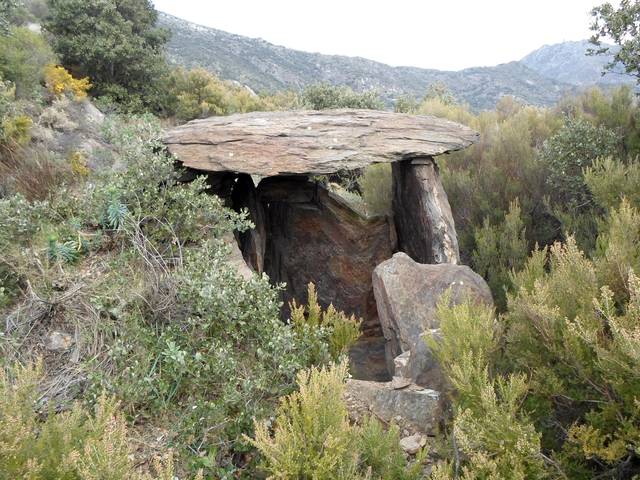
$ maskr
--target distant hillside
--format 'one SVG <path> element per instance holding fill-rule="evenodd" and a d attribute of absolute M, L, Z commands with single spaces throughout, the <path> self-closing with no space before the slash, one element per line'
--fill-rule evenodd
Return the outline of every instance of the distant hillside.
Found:
<path fill-rule="evenodd" d="M 611 56 L 586 56 L 587 50 L 591 45 L 586 39 L 582 41 L 573 41 L 550 45 L 546 45 L 524 57 L 520 62 L 540 74 L 553 80 L 578 86 L 585 86 L 597 84 L 608 85 L 627 83 L 634 84 L 634 79 L 626 75 L 618 73 L 609 73 L 602 76 L 603 67 L 610 61 Z M 618 72 L 624 72 L 621 68 Z"/>
<path fill-rule="evenodd" d="M 543 69 L 543 56 L 528 58 L 528 62 L 536 68 L 531 68 L 524 62 L 512 62 L 492 67 L 471 68 L 455 72 L 409 67 L 395 67 L 359 57 L 351 57 L 304 52 L 274 45 L 263 40 L 246 37 L 194 24 L 166 14 L 160 14 L 160 24 L 172 30 L 173 36 L 168 46 L 169 58 L 175 63 L 190 67 L 201 66 L 226 79 L 235 80 L 257 91 L 271 91 L 287 89 L 300 89 L 317 82 L 348 85 L 357 90 L 375 89 L 389 102 L 405 93 L 421 98 L 430 84 L 438 81 L 447 84 L 458 100 L 468 103 L 474 110 L 491 109 L 503 95 L 512 95 L 526 103 L 538 105 L 554 104 L 563 94 L 574 89 L 577 83 L 560 79 L 551 75 L 552 71 Z"/>

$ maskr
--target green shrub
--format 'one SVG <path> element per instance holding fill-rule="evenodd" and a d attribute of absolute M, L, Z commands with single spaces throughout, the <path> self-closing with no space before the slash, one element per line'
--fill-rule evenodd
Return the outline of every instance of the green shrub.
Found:
<path fill-rule="evenodd" d="M 631 206 L 627 200 L 623 199 L 618 208 L 611 209 L 607 218 L 602 224 L 603 231 L 598 237 L 595 264 L 600 285 L 605 285 L 612 290 L 618 305 L 623 305 L 625 301 L 629 299 L 630 289 L 628 282 L 629 272 L 640 272 L 640 250 L 638 246 L 640 242 L 640 210 Z"/>
<path fill-rule="evenodd" d="M 344 108 L 354 108 L 379 110 L 383 109 L 383 104 L 378 94 L 374 91 L 370 91 L 359 93 L 346 86 L 335 86 L 325 83 L 308 86 L 301 94 L 303 106 L 309 109 L 318 110 Z"/>
<path fill-rule="evenodd" d="M 38 411 L 40 396 L 38 385 L 42 375 L 41 367 L 16 367 L 7 372 L 0 368 L 0 447 L 3 453 L 0 457 L 0 478 L 9 480 L 18 478 L 41 479 L 105 479 L 122 480 L 132 478 L 141 478 L 134 470 L 133 462 L 130 458 L 131 451 L 125 423 L 114 402 L 103 397 L 97 403 L 95 411 L 91 413 L 79 405 L 74 405 L 70 411 L 56 414 L 52 409 L 42 418 Z"/>
<path fill-rule="evenodd" d="M 541 452 L 540 435 L 521 408 L 521 403 L 528 390 L 525 376 L 517 374 L 504 377 L 494 372 L 499 350 L 500 330 L 494 318 L 493 311 L 487 306 L 465 302 L 449 307 L 449 298 L 446 294 L 439 303 L 437 312 L 441 327 L 440 341 L 428 336 L 427 342 L 438 359 L 454 390 L 453 401 L 452 438 L 461 466 L 445 460 L 436 467 L 431 478 L 439 480 L 458 478 L 470 479 L 499 478 L 530 479 L 546 478 L 545 467 Z M 461 468 L 461 478 L 456 472 Z"/>
<path fill-rule="evenodd" d="M 625 198 L 636 208 L 640 208 L 640 190 L 637 185 L 640 185 L 640 161 L 636 160 L 631 160 L 627 163 L 608 157 L 595 160 L 593 165 L 585 169 L 585 181 L 597 204 L 602 207 L 608 210 L 617 207 L 622 199 Z"/>
<path fill-rule="evenodd" d="M 323 312 L 319 304 L 314 284 L 308 284 L 307 306 L 299 305 L 294 301 L 290 306 L 291 314 L 291 322 L 297 337 L 305 352 L 308 364 L 322 364 L 331 361 L 339 361 L 342 356 L 347 354 L 350 348 L 356 342 L 360 335 L 360 328 L 362 321 L 354 316 L 349 317 L 342 312 L 338 311 L 331 305 Z"/>
<path fill-rule="evenodd" d="M 349 421 L 346 405 L 343 398 L 347 373 L 346 362 L 320 369 L 314 368 L 299 373 L 297 379 L 299 390 L 282 399 L 273 426 L 263 423 L 256 423 L 255 438 L 251 441 L 259 450 L 263 457 L 263 467 L 273 478 L 290 479 L 366 479 L 405 480 L 421 478 L 421 463 L 408 465 L 399 446 L 399 433 L 396 426 L 385 432 L 377 420 L 369 419 L 361 426 L 352 425 Z"/>
<path fill-rule="evenodd" d="M 639 367 L 640 283 L 633 270 L 638 269 L 640 214 L 624 199 L 619 207 L 611 209 L 609 218 L 602 224 L 594 259 L 587 258 L 572 237 L 547 249 L 535 251 L 521 270 L 511 275 L 512 292 L 508 294 L 508 308 L 504 315 L 496 319 L 486 307 L 465 304 L 449 307 L 445 296 L 438 309 L 442 339 L 428 341 L 452 386 L 452 420 L 449 430 L 456 460 L 447 459 L 434 470 L 433 479 L 464 478 L 631 478 L 639 472 L 637 466 L 640 420 L 637 403 L 640 384 L 635 373 Z"/>
<path fill-rule="evenodd" d="M 358 181 L 366 207 L 367 213 L 371 215 L 387 215 L 391 214 L 392 208 L 392 177 L 390 164 L 377 164 L 366 167 Z"/>
<path fill-rule="evenodd" d="M 18 115 L 14 117 L 6 117 L 4 118 L 0 127 L 3 137 L 2 142 L 9 145 L 22 146 L 28 144 L 31 139 L 31 132 L 30 132 L 33 122 L 31 118 L 25 115 Z"/>
<path fill-rule="evenodd" d="M 510 275 L 512 271 L 521 269 L 528 256 L 528 243 L 525 237 L 525 228 L 521 218 L 521 210 L 517 200 L 510 205 L 509 211 L 505 216 L 504 221 L 497 225 L 492 225 L 487 218 L 482 227 L 476 229 L 474 233 L 476 246 L 472 258 L 472 268 L 486 279 L 491 290 L 496 304 L 501 311 L 506 309 L 506 291 L 511 288 Z"/>
<path fill-rule="evenodd" d="M 45 38 L 41 35 L 31 31 L 25 27 L 11 27 L 6 36 L 0 36 L 0 76 L 12 82 L 16 88 L 16 97 L 21 100 L 34 96 L 40 88 L 40 84 L 43 78 L 45 65 L 56 63 L 55 56 Z"/>
<path fill-rule="evenodd" d="M 603 126 L 597 126 L 583 118 L 566 117 L 564 126 L 553 136 L 546 141 L 541 152 L 541 159 L 548 166 L 549 174 L 547 180 L 553 213 L 560 221 L 565 232 L 574 236 L 579 246 L 589 254 L 595 248 L 594 241 L 597 232 L 597 218 L 600 214 L 585 180 L 583 172 L 587 169 L 598 159 L 614 155 L 620 150 L 621 142 L 617 133 Z"/>
<path fill-rule="evenodd" d="M 148 0 L 57 0 L 48 2 L 49 11 L 43 27 L 51 36 L 53 48 L 60 57 L 61 64 L 79 78 L 89 77 L 93 85 L 92 93 L 97 96 L 104 96 L 119 102 L 122 111 L 139 112 L 147 110 L 159 111 L 162 101 L 161 82 L 168 70 L 164 56 L 163 48 L 169 37 L 169 32 L 157 26 L 158 13 Z"/>

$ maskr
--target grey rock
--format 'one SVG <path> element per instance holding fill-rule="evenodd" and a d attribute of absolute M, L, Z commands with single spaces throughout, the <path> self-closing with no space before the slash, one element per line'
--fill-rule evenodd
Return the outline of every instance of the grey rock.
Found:
<path fill-rule="evenodd" d="M 453 217 L 446 193 L 441 183 L 437 166 L 434 160 L 431 157 L 393 163 L 393 211 L 398 237 L 399 249 L 420 263 L 459 263 L 459 250 Z"/>
<path fill-rule="evenodd" d="M 408 373 L 408 364 L 409 366 L 411 351 L 407 350 L 393 359 L 394 367 L 394 376 L 401 377 L 406 377 Z"/>
<path fill-rule="evenodd" d="M 395 113 L 383 111 L 342 109 L 338 110 L 279 112 L 258 112 L 195 120 L 167 132 L 163 139 L 168 148 L 186 167 L 209 172 L 234 172 L 265 176 L 304 174 L 323 175 L 346 170 L 357 170 L 373 163 L 387 163 L 442 154 L 466 148 L 478 139 L 478 134 L 468 127 L 436 117 Z"/>
<path fill-rule="evenodd" d="M 485 281 L 468 267 L 449 264 L 429 265 L 417 263 L 404 253 L 397 253 L 390 259 L 377 266 L 373 273 L 373 287 L 382 329 L 386 340 L 386 354 L 389 373 L 395 373 L 395 358 L 410 351 L 406 366 L 401 367 L 402 375 L 417 384 L 438 390 L 442 389 L 443 379 L 438 363 L 428 348 L 423 338 L 424 333 L 439 335 L 439 321 L 436 315 L 436 308 L 442 294 L 450 290 L 452 304 L 460 303 L 468 298 L 474 301 L 492 305 L 491 293 Z"/>
<path fill-rule="evenodd" d="M 400 440 L 400 446 L 404 452 L 410 455 L 414 455 L 418 453 L 421 449 L 425 447 L 427 443 L 427 438 L 423 435 L 418 433 L 413 435 L 405 437 Z"/>
<path fill-rule="evenodd" d="M 245 261 L 236 241 L 234 237 L 230 234 L 225 237 L 225 241 L 229 248 L 229 253 L 226 261 L 235 268 L 238 274 L 246 280 L 251 279 L 254 273 Z"/>
<path fill-rule="evenodd" d="M 46 340 L 46 348 L 51 351 L 60 352 L 64 351 L 69 350 L 74 343 L 74 339 L 73 335 L 67 333 L 56 331 L 52 331 L 48 336 Z"/>
<path fill-rule="evenodd" d="M 348 380 L 345 395 L 351 418 L 358 423 L 363 417 L 371 415 L 387 423 L 396 423 L 400 429 L 415 433 L 432 434 L 441 416 L 440 396 L 437 391 L 412 385 L 400 390 L 394 388 L 391 382 L 377 382 L 358 380 Z"/>
<path fill-rule="evenodd" d="M 394 376 L 392 379 L 391 384 L 393 388 L 397 390 L 400 389 L 406 388 L 406 387 L 411 385 L 412 381 L 411 380 L 401 376 Z"/>

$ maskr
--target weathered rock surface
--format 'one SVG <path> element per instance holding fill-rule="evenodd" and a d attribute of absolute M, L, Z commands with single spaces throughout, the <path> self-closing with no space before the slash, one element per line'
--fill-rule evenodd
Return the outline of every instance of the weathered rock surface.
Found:
<path fill-rule="evenodd" d="M 325 307 L 332 303 L 337 309 L 365 318 L 363 328 L 365 335 L 381 334 L 373 292 L 371 274 L 376 265 L 392 256 L 395 246 L 394 230 L 388 218 L 384 217 L 365 218 L 339 197 L 318 184 L 297 178 L 276 177 L 264 180 L 258 185 L 258 194 L 265 207 L 268 237 L 265 258 L 265 271 L 273 282 L 286 282 L 285 304 L 293 299 L 302 302 L 306 301 L 308 283 L 313 282 L 317 288 L 320 303 Z"/>
<path fill-rule="evenodd" d="M 385 349 L 386 342 L 382 334 L 382 331 L 378 323 L 374 329 L 370 328 L 368 334 L 361 336 L 349 352 L 350 364 L 350 372 L 353 377 L 357 379 L 384 382 L 391 380 L 386 364 Z"/>
<path fill-rule="evenodd" d="M 436 316 L 436 308 L 441 295 L 450 289 L 452 303 L 458 303 L 467 299 L 492 305 L 491 293 L 485 281 L 468 267 L 449 264 L 428 265 L 417 263 L 404 253 L 396 253 L 392 258 L 378 265 L 373 273 L 373 287 L 381 325 L 386 341 L 386 359 L 390 374 L 409 379 L 414 383 L 437 390 L 442 388 L 442 376 L 438 365 L 422 338 L 423 334 L 428 332 L 437 335 L 439 327 L 439 321 Z"/>
<path fill-rule="evenodd" d="M 416 434 L 405 437 L 400 440 L 400 446 L 406 453 L 410 455 L 414 455 L 418 453 L 422 448 L 426 446 L 427 442 L 427 438 L 423 435 L 416 433 Z"/>
<path fill-rule="evenodd" d="M 446 193 L 440 181 L 437 165 L 431 157 L 397 162 L 392 165 L 393 179 L 393 210 L 398 236 L 399 249 L 420 263 L 459 263 L 459 250 L 453 217 Z"/>
<path fill-rule="evenodd" d="M 432 434 L 441 414 L 439 393 L 433 390 L 411 385 L 401 389 L 395 389 L 389 381 L 385 383 L 359 380 L 348 380 L 346 388 L 345 397 L 351 418 L 356 422 L 360 421 L 363 417 L 371 415 L 387 423 L 396 423 L 403 432 L 414 433 Z"/>
<path fill-rule="evenodd" d="M 242 174 L 238 178 L 232 191 L 232 199 L 233 207 L 239 211 L 246 210 L 249 214 L 250 219 L 254 224 L 254 228 L 238 234 L 240 247 L 246 262 L 255 272 L 260 273 L 264 272 L 264 260 L 266 245 L 267 232 L 266 232 L 264 207 L 258 198 L 258 193 L 251 176 Z"/>
<path fill-rule="evenodd" d="M 232 235 L 227 235 L 224 239 L 229 247 L 229 252 L 227 258 L 227 262 L 236 269 L 237 273 L 246 280 L 249 280 L 253 275 L 253 271 L 246 263 L 235 239 Z"/>
<path fill-rule="evenodd" d="M 440 118 L 367 110 L 327 110 L 323 111 L 259 112 L 196 120 L 167 132 L 163 140 L 169 150 L 187 167 L 212 172 L 236 172 L 267 176 L 294 174 L 320 175 L 361 168 L 372 163 L 382 163 L 437 155 L 465 148 L 478 139 L 478 134 L 467 127 Z"/>
<path fill-rule="evenodd" d="M 46 348 L 51 351 L 59 352 L 69 350 L 74 343 L 74 337 L 70 334 L 63 332 L 57 331 L 53 331 L 47 336 L 46 343 Z"/>

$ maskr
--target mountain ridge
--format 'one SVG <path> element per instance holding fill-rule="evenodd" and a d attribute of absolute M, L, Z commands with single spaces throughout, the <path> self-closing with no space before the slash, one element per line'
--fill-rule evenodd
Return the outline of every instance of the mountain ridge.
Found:
<path fill-rule="evenodd" d="M 511 95 L 524 103 L 543 106 L 554 104 L 564 95 L 585 85 L 571 82 L 572 77 L 568 76 L 566 82 L 558 73 L 558 68 L 545 68 L 544 59 L 555 56 L 548 51 L 536 57 L 533 52 L 522 59 L 489 67 L 473 67 L 457 71 L 447 71 L 407 66 L 392 66 L 366 58 L 305 52 L 274 44 L 259 38 L 251 38 L 196 24 L 165 13 L 159 13 L 159 24 L 173 32 L 167 48 L 169 59 L 176 64 L 191 68 L 200 66 L 225 79 L 237 81 L 256 91 L 298 90 L 318 82 L 349 86 L 357 91 L 376 89 L 387 103 L 391 104 L 399 97 L 405 95 L 421 98 L 431 84 L 438 82 L 446 84 L 458 100 L 468 104 L 475 110 L 492 109 L 502 96 Z"/>

